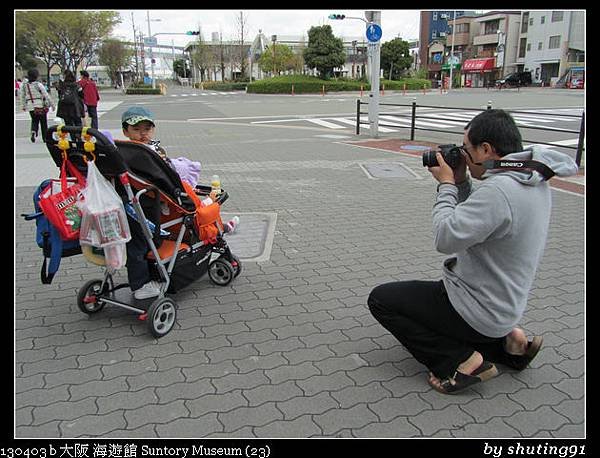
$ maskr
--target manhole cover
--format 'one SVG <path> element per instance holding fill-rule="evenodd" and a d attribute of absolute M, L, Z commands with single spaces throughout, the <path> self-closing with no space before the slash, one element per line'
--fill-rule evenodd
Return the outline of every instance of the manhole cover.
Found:
<path fill-rule="evenodd" d="M 418 176 L 401 163 L 396 163 L 389 162 L 385 163 L 373 163 L 363 164 L 363 167 L 370 176 L 374 178 L 418 178 Z"/>
<path fill-rule="evenodd" d="M 224 236 L 234 255 L 238 256 L 241 260 L 257 262 L 265 261 L 269 260 L 273 241 L 277 213 L 237 213 L 240 219 L 240 222 L 234 233 Z M 224 223 L 230 220 L 236 214 L 223 212 L 221 216 Z"/>
<path fill-rule="evenodd" d="M 431 149 L 430 147 L 418 145 L 403 145 L 402 144 L 401 149 L 404 149 L 414 151 L 427 151 Z"/>

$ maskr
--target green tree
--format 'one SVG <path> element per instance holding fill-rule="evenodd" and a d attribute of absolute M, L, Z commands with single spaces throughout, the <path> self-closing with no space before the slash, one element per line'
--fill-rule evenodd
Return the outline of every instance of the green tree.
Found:
<path fill-rule="evenodd" d="M 34 11 L 17 11 L 15 19 L 15 36 L 16 58 L 24 70 L 28 70 L 37 66 L 38 62 L 43 62 L 46 67 L 47 82 L 50 82 L 50 71 L 52 67 L 58 63 L 58 56 L 66 51 L 56 39 L 56 34 L 52 32 L 53 26 L 48 15 L 44 12 Z"/>
<path fill-rule="evenodd" d="M 176 59 L 173 63 L 173 69 L 178 76 L 181 77 L 186 77 L 190 74 L 189 69 L 189 67 L 187 61 L 183 59 Z"/>
<path fill-rule="evenodd" d="M 119 14 L 113 11 L 24 11 L 16 13 L 16 40 L 25 40 L 34 56 L 45 62 L 49 68 L 55 64 L 59 66 L 62 71 L 68 69 L 75 71 L 84 63 L 89 63 L 99 48 L 103 39 L 108 38 L 112 30 L 121 20 Z"/>
<path fill-rule="evenodd" d="M 131 59 L 133 56 L 133 50 L 127 47 L 122 41 L 115 39 L 107 39 L 102 44 L 99 51 L 99 63 L 106 66 L 113 85 L 118 83 L 118 75 L 122 68 L 128 67 L 131 63 Z"/>
<path fill-rule="evenodd" d="M 381 61 L 381 67 L 384 71 L 384 77 L 391 80 L 399 78 L 407 68 L 408 70 L 412 64 L 412 57 L 409 50 L 409 43 L 399 38 L 394 39 L 382 44 L 380 57 Z"/>
<path fill-rule="evenodd" d="M 332 74 L 334 68 L 341 66 L 346 62 L 346 54 L 344 50 L 342 40 L 334 36 L 330 25 L 324 25 L 322 26 L 312 26 L 308 33 L 309 40 L 308 45 L 304 50 L 303 55 L 306 65 L 310 68 L 316 68 L 322 78 L 328 79 Z"/>
<path fill-rule="evenodd" d="M 258 65 L 263 72 L 271 72 L 278 75 L 283 70 L 288 70 L 294 68 L 294 54 L 290 47 L 286 45 L 274 43 L 267 47 L 258 61 Z"/>

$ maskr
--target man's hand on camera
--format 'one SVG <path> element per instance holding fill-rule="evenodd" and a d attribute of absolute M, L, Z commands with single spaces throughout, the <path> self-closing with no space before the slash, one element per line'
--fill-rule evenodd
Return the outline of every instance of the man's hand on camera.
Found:
<path fill-rule="evenodd" d="M 444 161 L 442 154 L 438 152 L 436 155 L 437 160 L 439 165 L 434 167 L 428 167 L 428 169 L 435 179 L 440 183 L 448 183 L 453 184 L 456 182 L 455 179 L 454 172 L 450 166 Z"/>
<path fill-rule="evenodd" d="M 463 156 L 458 166 L 454 171 L 454 179 L 456 184 L 459 184 L 464 182 L 467 178 L 466 169 L 467 171 L 467 166 L 465 157 Z"/>

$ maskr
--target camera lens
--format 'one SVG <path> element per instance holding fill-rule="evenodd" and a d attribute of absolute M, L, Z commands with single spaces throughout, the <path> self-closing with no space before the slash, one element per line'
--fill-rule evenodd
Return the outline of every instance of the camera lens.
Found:
<path fill-rule="evenodd" d="M 438 151 L 432 150 L 425 152 L 422 156 L 423 166 L 426 167 L 434 167 L 439 165 L 436 156 L 436 152 Z"/>

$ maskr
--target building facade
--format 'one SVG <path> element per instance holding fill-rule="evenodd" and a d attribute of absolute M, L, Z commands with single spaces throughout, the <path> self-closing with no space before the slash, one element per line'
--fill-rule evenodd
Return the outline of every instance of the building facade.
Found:
<path fill-rule="evenodd" d="M 520 71 L 531 71 L 533 81 L 547 85 L 555 85 L 562 79 L 568 80 L 567 76 L 573 68 L 580 68 L 585 66 L 585 11 L 524 11 L 521 17 L 520 40 L 520 46 L 517 58 L 517 66 Z"/>
<path fill-rule="evenodd" d="M 585 11 L 492 11 L 481 15 L 463 15 L 455 20 L 449 21 L 450 33 L 445 38 L 432 41 L 427 47 L 426 60 L 430 79 L 441 81 L 449 72 L 452 54 L 459 65 L 453 67 L 453 71 L 460 71 L 460 85 L 470 87 L 488 87 L 494 85 L 496 80 L 515 72 L 531 72 L 533 84 L 568 87 L 572 84 L 581 86 L 585 77 Z"/>
<path fill-rule="evenodd" d="M 437 11 L 421 11 L 420 18 L 419 53 L 418 59 L 421 68 L 426 68 L 428 73 L 428 78 L 435 81 L 440 79 L 444 58 L 443 51 L 439 50 L 440 44 L 444 45 L 451 33 L 449 22 L 455 18 L 459 18 L 466 15 L 474 15 L 474 11 L 435 10 Z"/>

